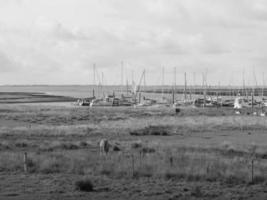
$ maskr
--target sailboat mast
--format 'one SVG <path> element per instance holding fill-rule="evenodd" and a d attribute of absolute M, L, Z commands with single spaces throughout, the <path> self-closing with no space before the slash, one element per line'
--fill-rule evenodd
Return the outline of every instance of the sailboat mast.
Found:
<path fill-rule="evenodd" d="M 262 74 L 262 92 L 261 90 L 262 96 L 262 101 L 264 97 L 264 92 L 265 84 L 264 71 Z"/>
<path fill-rule="evenodd" d="M 162 98 L 163 100 L 163 96 L 164 84 L 164 66 L 162 69 Z"/>
<path fill-rule="evenodd" d="M 242 77 L 243 87 L 243 93 L 242 91 L 243 95 L 241 96 L 245 97 L 246 93 L 245 84 L 245 77 L 244 79 L 245 75 L 244 70 L 243 71 Z"/>
<path fill-rule="evenodd" d="M 185 80 L 184 87 L 184 100 L 187 100 L 187 84 L 186 71 L 184 74 L 184 82 Z"/>
<path fill-rule="evenodd" d="M 96 65 L 94 62 L 93 67 L 93 85 L 96 85 Z"/>
<path fill-rule="evenodd" d="M 204 105 L 202 106 L 206 107 L 206 102 L 207 88 L 207 84 L 206 75 L 204 72 L 202 75 L 203 82 L 203 86 L 202 84 L 203 88 L 203 92 L 204 100 Z"/>
<path fill-rule="evenodd" d="M 172 99 L 173 105 L 175 103 L 175 99 L 176 89 L 176 67 L 174 67 L 174 84 L 172 94 L 173 92 L 172 96 L 173 100 Z"/>

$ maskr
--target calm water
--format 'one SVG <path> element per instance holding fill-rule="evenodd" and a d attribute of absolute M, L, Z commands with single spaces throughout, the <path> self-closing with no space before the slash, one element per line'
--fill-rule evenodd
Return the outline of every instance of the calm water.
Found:
<path fill-rule="evenodd" d="M 82 98 L 91 97 L 93 94 L 93 90 L 95 90 L 95 95 L 98 97 L 102 97 L 102 96 L 115 93 L 117 95 L 115 96 L 120 96 L 122 93 L 125 94 L 127 89 L 126 86 L 104 86 L 100 87 L 89 85 L 78 85 L 72 86 L 66 85 L 63 85 L 59 86 L 0 86 L 0 92 L 21 92 L 40 93 L 44 93 L 53 95 L 68 96 L 78 98 Z M 166 98 L 170 99 L 172 98 L 171 94 L 151 93 L 143 93 L 147 98 L 160 99 L 164 96 Z M 160 88 L 160 86 L 146 86 L 146 89 L 151 90 Z M 181 99 L 182 101 L 184 95 L 180 94 L 176 94 L 176 98 L 177 100 Z M 164 86 L 164 88 L 169 89 L 172 87 L 170 86 Z M 194 97 L 196 97 L 195 94 Z M 178 85 L 177 88 L 179 87 Z M 130 91 L 130 86 L 129 89 Z"/>

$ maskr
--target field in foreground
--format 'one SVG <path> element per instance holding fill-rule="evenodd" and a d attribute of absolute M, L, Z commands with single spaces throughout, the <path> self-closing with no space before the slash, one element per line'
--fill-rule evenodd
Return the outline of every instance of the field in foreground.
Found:
<path fill-rule="evenodd" d="M 267 118 L 248 115 L 234 115 L 234 110 L 213 108 L 207 109 L 183 109 L 177 115 L 172 108 L 96 108 L 53 106 L 1 104 L 0 112 L 0 198 L 5 199 L 109 199 L 231 199 L 266 199 L 267 195 L 267 149 L 266 142 Z M 98 150 L 98 143 L 101 138 L 108 138 L 112 145 L 109 155 L 100 157 Z M 24 174 L 23 156 L 26 151 L 28 156 L 28 172 Z M 90 192 L 84 192 L 84 184 Z"/>

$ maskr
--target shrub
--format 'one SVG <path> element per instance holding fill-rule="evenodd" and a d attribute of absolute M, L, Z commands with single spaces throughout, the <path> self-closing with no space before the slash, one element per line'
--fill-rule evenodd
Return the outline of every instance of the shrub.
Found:
<path fill-rule="evenodd" d="M 200 186 L 196 185 L 198 186 L 194 186 L 192 190 L 191 195 L 197 197 L 198 198 L 203 196 Z"/>
<path fill-rule="evenodd" d="M 133 149 L 137 149 L 142 147 L 142 143 L 140 142 L 135 142 L 131 144 L 131 146 Z"/>
<path fill-rule="evenodd" d="M 135 136 L 139 136 L 152 135 L 161 136 L 165 136 L 169 135 L 169 132 L 168 132 L 171 127 L 159 126 L 150 126 L 143 129 L 141 129 L 135 130 L 130 132 L 130 135 Z"/>
<path fill-rule="evenodd" d="M 142 149 L 142 153 L 155 153 L 156 151 L 154 148 L 150 147 L 143 147 Z"/>
<path fill-rule="evenodd" d="M 89 192 L 95 191 L 94 190 L 93 184 L 90 179 L 86 178 L 88 179 L 80 180 L 76 181 L 75 184 L 75 189 L 80 191 Z"/>
<path fill-rule="evenodd" d="M 21 140 L 19 140 L 15 142 L 15 146 L 20 148 L 24 148 L 29 146 L 29 142 L 27 141 Z"/>
<path fill-rule="evenodd" d="M 121 149 L 117 146 L 116 145 L 113 147 L 113 151 L 120 151 Z"/>

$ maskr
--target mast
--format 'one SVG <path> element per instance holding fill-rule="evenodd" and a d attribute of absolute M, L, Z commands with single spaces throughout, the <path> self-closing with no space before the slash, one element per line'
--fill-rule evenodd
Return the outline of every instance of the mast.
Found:
<path fill-rule="evenodd" d="M 104 74 L 105 73 L 101 72 L 102 76 L 101 79 L 102 77 L 102 85 L 104 85 Z"/>
<path fill-rule="evenodd" d="M 94 62 L 93 67 L 93 85 L 96 85 L 96 65 Z"/>
<path fill-rule="evenodd" d="M 163 89 L 164 85 L 164 66 L 162 69 L 162 100 L 163 98 L 163 93 L 164 87 Z"/>
<path fill-rule="evenodd" d="M 144 88 L 146 85 L 146 70 L 144 70 Z"/>
<path fill-rule="evenodd" d="M 187 100 L 187 85 L 186 72 L 184 74 L 184 82 L 185 80 L 184 85 L 184 101 Z"/>
<path fill-rule="evenodd" d="M 123 77 L 124 79 L 123 74 L 123 61 L 121 61 L 121 84 L 123 87 Z"/>
<path fill-rule="evenodd" d="M 242 94 L 243 97 L 244 98 L 246 93 L 245 84 L 245 80 L 244 75 L 245 77 L 244 70 L 243 68 L 242 80 L 243 84 L 243 93 L 242 91 L 243 95 Z"/>
<path fill-rule="evenodd" d="M 174 80 L 172 94 L 172 102 L 174 105 L 175 101 L 176 87 L 176 67 L 174 67 Z"/>
<path fill-rule="evenodd" d="M 264 97 L 264 92 L 265 84 L 264 71 L 262 74 L 262 92 L 261 90 L 262 94 L 261 93 L 262 96 L 262 101 Z"/>
<path fill-rule="evenodd" d="M 194 71 L 193 74 L 193 94 L 196 95 L 196 75 Z"/>
<path fill-rule="evenodd" d="M 128 97 L 128 78 L 126 81 L 126 91 Z"/>
<path fill-rule="evenodd" d="M 204 105 L 202 106 L 206 107 L 206 101 L 207 89 L 207 85 L 206 74 L 204 73 L 202 73 L 202 81 L 203 79 L 202 85 L 203 89 L 202 87 L 203 91 Z"/>
<path fill-rule="evenodd" d="M 121 90 L 121 96 L 123 93 L 123 82 L 124 80 L 123 77 L 124 79 L 123 74 L 123 69 L 124 65 L 123 67 L 123 61 L 121 61 L 121 88 L 120 86 Z"/>

